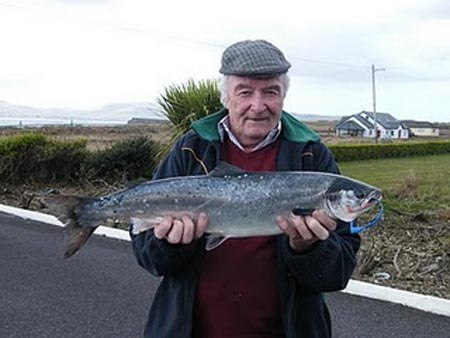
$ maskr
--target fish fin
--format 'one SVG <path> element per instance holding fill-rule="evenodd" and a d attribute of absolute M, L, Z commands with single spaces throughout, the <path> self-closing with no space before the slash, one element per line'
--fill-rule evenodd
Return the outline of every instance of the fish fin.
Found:
<path fill-rule="evenodd" d="M 216 177 L 222 177 L 228 175 L 232 175 L 243 174 L 247 172 L 238 167 L 223 161 L 220 161 L 217 167 L 212 170 L 209 174 L 209 176 Z"/>
<path fill-rule="evenodd" d="M 83 228 L 78 225 L 75 220 L 70 220 L 65 227 L 66 245 L 64 253 L 64 258 L 68 258 L 72 256 L 79 251 L 89 238 L 92 234 L 95 231 L 96 227 Z"/>
<path fill-rule="evenodd" d="M 157 216 L 150 218 L 130 217 L 130 219 L 132 227 L 132 233 L 133 235 L 137 235 L 150 229 L 154 227 L 155 225 L 160 223 L 163 219 L 164 218 L 160 216 Z"/>
<path fill-rule="evenodd" d="M 66 259 L 78 252 L 99 225 L 100 224 L 92 224 L 81 221 L 79 216 L 80 214 L 79 210 L 87 203 L 91 203 L 96 198 L 88 198 L 75 196 L 59 195 L 49 195 L 40 199 L 46 207 L 46 211 L 58 218 L 62 222 L 66 224 L 64 229 L 66 240 L 66 245 L 64 255 Z"/>
<path fill-rule="evenodd" d="M 208 235 L 206 238 L 206 244 L 205 249 L 206 251 L 210 251 L 218 247 L 223 244 L 226 240 L 230 238 L 231 237 L 226 236 L 214 235 Z"/>

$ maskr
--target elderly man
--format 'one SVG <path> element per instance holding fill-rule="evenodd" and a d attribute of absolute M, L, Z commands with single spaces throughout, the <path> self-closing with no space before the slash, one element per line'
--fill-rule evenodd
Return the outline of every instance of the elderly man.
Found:
<path fill-rule="evenodd" d="M 322 293 L 345 288 L 355 266 L 355 256 L 359 246 L 359 237 L 348 233 L 347 224 L 335 221 L 319 210 L 315 210 L 311 215 L 292 215 L 288 217 L 278 217 L 277 225 L 285 234 L 274 236 L 230 239 L 212 251 L 204 251 L 206 241 L 204 234 L 208 228 L 208 216 L 200 210 L 197 216 L 167 217 L 153 229 L 133 237 L 133 248 L 139 264 L 151 273 L 163 277 L 149 314 L 144 336 L 155 338 L 203 338 L 248 337 L 257 338 L 331 337 L 330 317 Z M 332 155 L 312 130 L 282 110 L 289 83 L 287 72 L 291 65 L 280 50 L 265 40 L 246 40 L 231 45 L 223 53 L 220 72 L 223 76 L 221 90 L 221 99 L 225 109 L 193 123 L 192 130 L 178 140 L 155 174 L 154 179 L 174 176 L 207 174 L 223 160 L 249 172 L 268 171 L 309 170 L 339 173 Z"/>

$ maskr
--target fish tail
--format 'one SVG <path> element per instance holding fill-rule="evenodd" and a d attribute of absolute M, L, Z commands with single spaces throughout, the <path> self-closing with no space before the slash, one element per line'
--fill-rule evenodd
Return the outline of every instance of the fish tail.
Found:
<path fill-rule="evenodd" d="M 69 258 L 79 251 L 89 238 L 98 226 L 97 224 L 88 224 L 85 219 L 81 221 L 79 216 L 83 207 L 87 203 L 92 202 L 93 198 L 87 198 L 74 196 L 54 195 L 44 197 L 44 202 L 46 205 L 49 212 L 57 217 L 59 220 L 65 224 L 64 232 L 65 234 L 66 242 L 64 254 L 64 258 Z"/>
<path fill-rule="evenodd" d="M 87 241 L 94 231 L 95 231 L 96 227 L 90 227 L 88 228 L 80 226 L 76 219 L 70 219 L 65 227 L 66 245 L 64 253 L 64 258 L 68 258 L 72 256 L 80 250 L 81 248 Z"/>

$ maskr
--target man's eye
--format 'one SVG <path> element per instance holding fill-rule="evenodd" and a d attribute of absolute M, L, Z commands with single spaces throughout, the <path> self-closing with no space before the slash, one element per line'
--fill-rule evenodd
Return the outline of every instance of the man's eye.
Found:
<path fill-rule="evenodd" d="M 237 94 L 240 96 L 245 96 L 243 97 L 251 95 L 251 91 L 242 91 Z"/>
<path fill-rule="evenodd" d="M 271 91 L 266 91 L 265 94 L 269 96 L 279 96 L 279 93 L 278 92 L 274 90 L 269 90 Z"/>

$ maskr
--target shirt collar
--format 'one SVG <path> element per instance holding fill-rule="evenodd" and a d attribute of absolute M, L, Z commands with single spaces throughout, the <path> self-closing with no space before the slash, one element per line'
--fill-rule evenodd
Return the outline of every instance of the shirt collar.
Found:
<path fill-rule="evenodd" d="M 218 124 L 218 128 L 221 141 L 223 143 L 226 134 L 229 138 L 232 143 L 237 146 L 240 150 L 245 151 L 243 146 L 240 143 L 234 134 L 233 134 L 229 125 L 229 115 L 227 115 L 221 119 Z M 258 150 L 266 146 L 275 142 L 281 132 L 281 121 L 278 121 L 277 126 L 269 132 L 267 136 L 250 151 L 252 152 Z"/>

